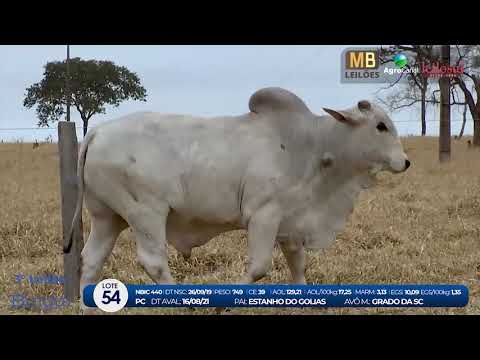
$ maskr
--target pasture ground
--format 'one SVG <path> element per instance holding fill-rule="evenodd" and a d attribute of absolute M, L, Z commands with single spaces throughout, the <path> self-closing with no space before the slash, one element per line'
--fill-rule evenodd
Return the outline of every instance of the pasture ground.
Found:
<path fill-rule="evenodd" d="M 470 302 L 465 308 L 382 309 L 231 309 L 233 314 L 480 314 L 480 151 L 467 148 L 467 137 L 459 141 L 452 139 L 452 162 L 442 165 L 438 163 L 438 138 L 407 137 L 402 140 L 412 163 L 411 168 L 403 174 L 395 175 L 384 173 L 378 175 L 378 185 L 361 194 L 350 221 L 333 246 L 317 253 L 308 253 L 307 281 L 311 284 L 355 284 L 450 283 L 467 285 L 470 291 Z M 16 274 L 33 275 L 54 274 L 62 276 L 61 230 L 58 157 L 56 144 L 42 144 L 35 151 L 30 143 L 17 144 L 0 144 L 0 314 L 79 314 L 78 304 L 51 311 L 42 311 L 37 308 L 27 309 L 15 309 L 11 307 L 11 296 L 19 293 L 28 298 L 54 296 L 62 296 L 62 285 L 31 285 L 25 280 L 16 282 Z M 243 270 L 246 256 L 246 235 L 242 230 L 221 235 L 203 247 L 194 249 L 191 261 L 187 262 L 171 248 L 170 255 L 171 272 L 179 283 L 226 283 L 236 281 Z M 104 269 L 104 277 L 114 277 L 126 283 L 151 283 L 136 259 L 134 238 L 127 229 L 121 235 Z M 279 249 L 275 249 L 272 272 L 261 282 L 268 283 L 287 283 L 290 279 L 286 264 Z M 118 314 L 214 314 L 214 309 L 124 309 Z M 88 238 L 89 224 L 88 215 L 84 209 L 84 238 Z"/>

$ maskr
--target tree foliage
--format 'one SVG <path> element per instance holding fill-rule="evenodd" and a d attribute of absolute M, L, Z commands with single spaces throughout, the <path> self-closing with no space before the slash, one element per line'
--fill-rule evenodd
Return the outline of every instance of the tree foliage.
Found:
<path fill-rule="evenodd" d="M 88 123 L 93 114 L 105 114 L 107 105 L 117 107 L 125 100 L 133 100 L 146 101 L 147 92 L 141 84 L 139 77 L 125 67 L 116 65 L 110 61 L 84 60 L 78 57 L 70 59 L 69 65 L 70 81 L 70 104 L 77 109 L 83 121 L 85 135 Z M 39 120 L 37 126 L 49 126 L 49 123 L 60 120 L 65 114 L 68 97 L 66 88 L 67 72 L 66 60 L 46 63 L 43 80 L 28 87 L 23 105 L 28 108 L 37 107 L 36 112 Z"/>

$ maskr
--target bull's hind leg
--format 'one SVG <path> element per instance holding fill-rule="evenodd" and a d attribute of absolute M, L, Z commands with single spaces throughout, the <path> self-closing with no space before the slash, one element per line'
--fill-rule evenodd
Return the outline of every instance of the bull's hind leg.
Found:
<path fill-rule="evenodd" d="M 80 284 L 81 300 L 82 311 L 86 314 L 93 313 L 92 309 L 85 306 L 83 299 L 83 289 L 90 284 L 95 284 L 99 281 L 102 268 L 106 260 L 113 248 L 118 235 L 127 227 L 127 223 L 118 215 L 108 208 L 100 204 L 96 204 L 95 208 L 91 213 L 91 229 L 89 237 L 82 251 L 82 264 Z"/>
<path fill-rule="evenodd" d="M 137 209 L 134 216 L 129 220 L 130 224 L 134 231 L 137 242 L 137 252 L 138 260 L 152 280 L 156 283 L 175 283 L 170 271 L 168 264 L 166 233 L 166 224 L 169 208 L 167 204 L 163 205 L 154 210 Z"/>

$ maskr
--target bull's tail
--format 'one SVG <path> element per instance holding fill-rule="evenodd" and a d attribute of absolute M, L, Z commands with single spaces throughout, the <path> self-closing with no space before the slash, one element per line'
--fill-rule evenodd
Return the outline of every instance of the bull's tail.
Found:
<path fill-rule="evenodd" d="M 78 187 L 78 195 L 76 207 L 70 230 L 68 234 L 68 243 L 64 245 L 63 252 L 65 253 L 69 253 L 71 249 L 73 241 L 73 236 L 74 230 L 78 223 L 80 219 L 82 211 L 83 198 L 84 188 L 84 168 L 88 146 L 94 135 L 94 131 L 92 129 L 84 138 L 81 146 L 79 154 L 77 167 Z"/>

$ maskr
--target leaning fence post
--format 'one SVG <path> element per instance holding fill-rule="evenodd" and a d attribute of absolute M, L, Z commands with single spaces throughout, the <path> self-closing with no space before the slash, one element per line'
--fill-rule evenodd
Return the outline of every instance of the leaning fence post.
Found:
<path fill-rule="evenodd" d="M 60 170 L 61 202 L 61 207 L 63 231 L 63 241 L 64 245 L 68 241 L 67 237 L 71 226 L 76 206 L 78 189 L 77 172 L 78 145 L 75 126 L 75 122 L 62 121 L 58 123 L 58 139 Z M 64 255 L 64 297 L 70 301 L 76 301 L 79 297 L 80 293 L 80 256 L 83 245 L 83 238 L 82 221 L 80 217 L 80 222 L 75 228 L 73 234 L 73 241 L 70 253 Z"/>

